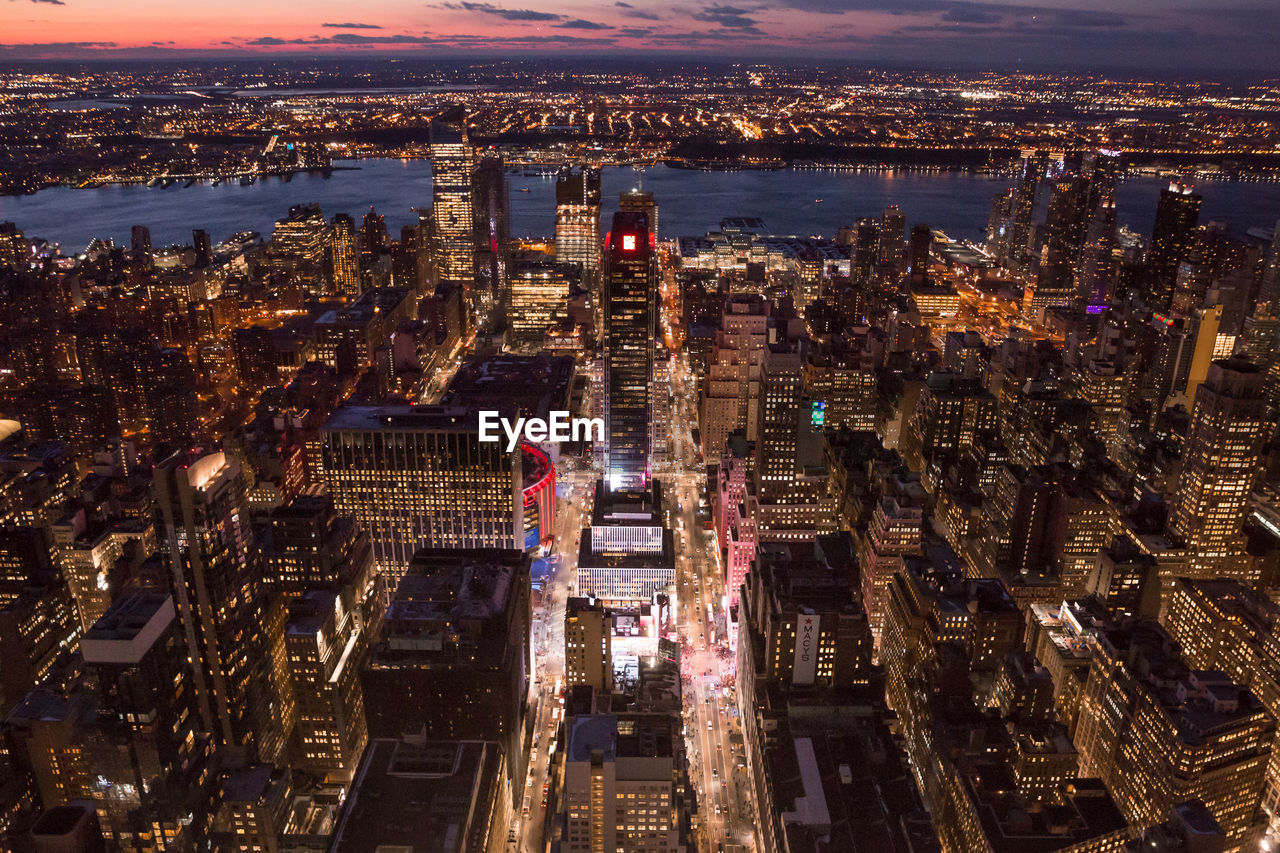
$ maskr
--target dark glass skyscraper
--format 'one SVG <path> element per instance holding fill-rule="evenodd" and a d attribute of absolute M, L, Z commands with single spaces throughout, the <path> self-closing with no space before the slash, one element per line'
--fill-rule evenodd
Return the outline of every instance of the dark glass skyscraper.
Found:
<path fill-rule="evenodd" d="M 1180 264 L 1187 258 L 1195 235 L 1202 199 L 1190 185 L 1173 182 L 1160 195 L 1147 259 L 1149 278 L 1148 302 L 1154 307 L 1169 307 Z"/>
<path fill-rule="evenodd" d="M 643 488 L 649 483 L 651 395 L 651 370 L 653 358 L 655 325 L 656 258 L 651 240 L 648 219 L 643 213 L 619 211 L 615 214 L 606 245 L 604 288 L 604 414 L 607 446 L 605 457 L 606 486 L 615 491 Z"/>

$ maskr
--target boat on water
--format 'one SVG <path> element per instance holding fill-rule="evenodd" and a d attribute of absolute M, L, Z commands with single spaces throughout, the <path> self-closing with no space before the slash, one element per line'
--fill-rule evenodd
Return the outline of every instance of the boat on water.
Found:
<path fill-rule="evenodd" d="M 823 199 L 819 198 L 814 200 L 814 204 L 819 204 L 823 203 Z"/>
<path fill-rule="evenodd" d="M 521 187 L 519 191 L 523 193 L 527 193 L 531 190 L 527 187 Z"/>
<path fill-rule="evenodd" d="M 192 178 L 186 182 L 185 187 L 186 189 L 192 186 L 196 183 L 198 179 Z"/>
<path fill-rule="evenodd" d="M 146 187 L 154 187 L 158 185 L 160 181 L 160 177 L 153 177 L 147 182 Z"/>
<path fill-rule="evenodd" d="M 217 187 L 223 182 L 223 178 L 219 176 L 212 181 L 211 186 Z"/>

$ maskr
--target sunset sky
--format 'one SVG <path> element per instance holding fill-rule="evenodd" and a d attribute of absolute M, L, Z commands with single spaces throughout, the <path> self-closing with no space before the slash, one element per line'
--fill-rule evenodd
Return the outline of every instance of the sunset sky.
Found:
<path fill-rule="evenodd" d="M 850 61 L 1076 68 L 1144 68 L 1193 72 L 1249 70 L 1280 74 L 1280 0 L 1064 0 L 1051 4 L 955 0 L 780 0 L 711 2 L 667 0 L 608 0 L 594 3 L 559 0 L 515 0 L 503 4 L 470 0 L 265 0 L 0 0 L 0 59 L 270 54 L 327 55 L 379 52 L 425 56 L 549 54 L 662 54 L 748 60 L 764 57 L 845 59 Z"/>

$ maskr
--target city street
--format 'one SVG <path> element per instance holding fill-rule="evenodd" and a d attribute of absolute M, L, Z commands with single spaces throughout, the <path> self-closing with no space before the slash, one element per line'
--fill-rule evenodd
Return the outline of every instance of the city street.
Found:
<path fill-rule="evenodd" d="M 694 824 L 702 829 L 698 848 L 711 851 L 753 850 L 754 814 L 747 774 L 740 747 L 735 751 L 733 735 L 741 733 L 733 691 L 735 662 L 728 652 L 726 600 L 723 573 L 714 533 L 697 518 L 705 477 L 691 433 L 697 421 L 697 400 L 686 364 L 681 360 L 673 371 L 674 408 L 672 454 L 674 462 L 667 497 L 677 548 L 676 614 L 684 649 L 683 660 L 686 736 L 691 782 L 697 792 L 698 811 Z"/>

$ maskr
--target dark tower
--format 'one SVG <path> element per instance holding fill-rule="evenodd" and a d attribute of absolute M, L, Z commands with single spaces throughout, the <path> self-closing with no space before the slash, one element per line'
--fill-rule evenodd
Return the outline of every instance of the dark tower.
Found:
<path fill-rule="evenodd" d="M 605 397 L 604 412 L 606 439 L 605 470 L 607 487 L 614 491 L 647 488 L 650 478 L 651 373 L 654 349 L 655 321 L 656 260 L 647 217 L 642 213 L 620 211 L 615 214 L 607 242 L 603 286 L 604 336 L 603 340 Z"/>

